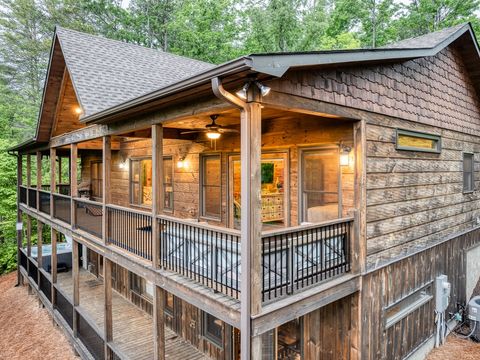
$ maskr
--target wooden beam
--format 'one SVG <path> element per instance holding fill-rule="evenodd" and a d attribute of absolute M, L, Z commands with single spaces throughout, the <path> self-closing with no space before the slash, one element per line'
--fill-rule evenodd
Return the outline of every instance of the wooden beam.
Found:
<path fill-rule="evenodd" d="M 31 185 L 31 155 L 29 154 L 27 154 L 26 173 L 27 180 L 27 184 L 26 199 L 27 205 L 31 206 L 30 205 L 30 193 L 29 189 Z"/>
<path fill-rule="evenodd" d="M 159 268 L 160 250 L 160 234 L 158 229 L 156 216 L 163 212 L 164 199 L 163 178 L 164 180 L 163 167 L 163 129 L 162 125 L 152 125 L 152 178 L 154 179 L 152 189 L 152 242 L 152 264 L 155 269 Z"/>
<path fill-rule="evenodd" d="M 261 155 L 261 107 L 259 102 L 250 102 L 241 112 L 241 161 L 242 165 L 241 180 L 241 249 L 242 263 L 241 286 L 241 349 L 242 359 L 261 359 L 261 346 L 258 346 L 258 339 L 254 340 L 255 350 L 252 346 L 251 337 L 251 316 L 261 312 L 261 289 L 262 285 L 261 258 L 261 230 L 262 226 L 261 211 L 261 175 L 260 171 Z"/>
<path fill-rule="evenodd" d="M 76 241 L 72 239 L 72 246 L 73 244 L 72 253 L 72 271 L 73 293 L 73 305 L 74 309 L 73 320 L 73 331 L 74 337 L 77 337 L 78 329 L 78 318 L 76 308 L 79 304 L 79 263 L 79 248 L 78 250 L 79 245 Z"/>
<path fill-rule="evenodd" d="M 109 349 L 108 345 L 113 339 L 113 331 L 112 298 L 112 263 L 110 259 L 104 258 L 103 270 L 104 286 L 104 325 L 105 345 L 104 343 L 105 359 L 112 359 L 112 354 Z"/>
<path fill-rule="evenodd" d="M 106 205 L 110 203 L 110 187 L 111 165 L 111 136 L 103 136 L 102 168 L 103 179 L 102 186 L 102 195 L 103 193 L 102 202 L 103 211 L 102 230 L 102 237 L 105 244 L 107 244 L 108 240 L 108 228 L 107 230 L 108 222 L 107 216 L 108 217 Z"/>
<path fill-rule="evenodd" d="M 157 286 L 155 286 L 153 305 L 154 346 L 154 360 L 165 360 L 165 312 L 164 314 L 165 306 L 165 299 L 166 295 L 164 289 Z"/>
<path fill-rule="evenodd" d="M 43 223 L 37 219 L 37 261 L 38 269 L 41 269 L 43 266 L 43 258 L 42 260 L 43 254 Z M 37 284 L 40 286 L 41 272 L 37 270 L 38 276 Z"/>
<path fill-rule="evenodd" d="M 41 210 L 40 209 L 40 191 L 42 188 L 42 154 L 39 150 L 36 153 L 36 181 L 37 185 L 36 198 L 37 211 Z"/>
<path fill-rule="evenodd" d="M 53 218 L 54 214 L 54 199 L 53 194 L 55 193 L 56 189 L 56 149 L 51 147 L 50 152 L 50 204 L 50 214 Z"/>
<path fill-rule="evenodd" d="M 31 241 L 32 231 L 32 225 L 31 216 L 27 215 L 26 220 L 27 224 L 26 225 L 27 246 L 27 253 L 28 257 L 31 257 L 31 245 L 32 245 Z"/>
<path fill-rule="evenodd" d="M 75 211 L 76 211 L 75 203 L 73 198 L 78 197 L 77 169 L 77 165 L 78 151 L 77 144 L 71 144 L 70 147 L 70 194 L 72 198 L 71 203 L 71 223 L 72 229 L 75 229 L 76 215 Z"/>
<path fill-rule="evenodd" d="M 52 228 L 51 229 L 51 281 L 52 279 L 51 289 L 52 307 L 54 307 L 56 303 L 55 285 L 57 281 L 57 231 Z"/>
<path fill-rule="evenodd" d="M 22 183 L 22 178 L 23 174 L 22 169 L 23 165 L 22 164 L 22 155 L 17 155 L 17 222 L 16 227 L 17 249 L 17 264 L 21 264 L 20 255 L 20 249 L 22 248 L 23 236 L 23 228 L 22 213 L 20 209 L 20 186 Z M 23 283 L 22 278 L 23 280 L 20 270 L 20 266 L 17 266 L 17 286 Z"/>

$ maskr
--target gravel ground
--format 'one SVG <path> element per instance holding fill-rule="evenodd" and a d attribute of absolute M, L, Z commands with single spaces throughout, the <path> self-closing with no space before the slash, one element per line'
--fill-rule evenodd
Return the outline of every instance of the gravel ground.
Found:
<path fill-rule="evenodd" d="M 480 359 L 480 343 L 476 343 L 472 341 L 468 340 L 460 339 L 452 335 L 447 338 L 446 344 L 432 351 L 427 358 L 427 360 L 476 360 Z"/>
<path fill-rule="evenodd" d="M 33 295 L 28 295 L 27 287 L 15 287 L 16 281 L 16 272 L 0 277 L 0 360 L 66 360 L 79 360 L 80 358 L 75 356 L 72 348 L 60 329 L 54 325 L 46 309 L 40 307 L 37 297 Z"/>

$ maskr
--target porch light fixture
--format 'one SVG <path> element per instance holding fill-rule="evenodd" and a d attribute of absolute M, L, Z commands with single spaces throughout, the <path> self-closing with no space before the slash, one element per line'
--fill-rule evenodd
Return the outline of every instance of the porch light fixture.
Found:
<path fill-rule="evenodd" d="M 253 81 L 253 83 L 257 86 L 261 93 L 262 97 L 266 96 L 270 93 L 271 89 L 271 88 L 263 84 L 258 81 Z M 236 93 L 237 96 L 243 99 L 247 99 L 247 92 L 250 86 L 251 82 L 250 81 L 245 83 L 243 87 L 238 91 Z"/>
<path fill-rule="evenodd" d="M 186 167 L 186 164 L 185 157 L 180 157 L 178 162 L 177 163 L 177 168 L 181 169 L 182 168 Z"/>
<path fill-rule="evenodd" d="M 236 92 L 237 96 L 243 99 L 246 99 L 247 97 L 247 92 L 250 86 L 250 82 L 246 82 L 242 88 L 242 89 Z"/>
<path fill-rule="evenodd" d="M 220 132 L 216 131 L 210 131 L 206 133 L 207 138 L 211 140 L 216 140 L 220 138 L 221 134 Z"/>
<path fill-rule="evenodd" d="M 271 88 L 265 85 L 264 85 L 258 81 L 255 81 L 256 86 L 258 87 L 261 93 L 262 97 L 266 96 L 270 93 L 271 89 Z"/>
<path fill-rule="evenodd" d="M 340 165 L 343 166 L 349 166 L 350 164 L 350 157 L 351 147 L 340 144 Z"/>
<path fill-rule="evenodd" d="M 82 108 L 79 106 L 78 106 L 74 108 L 74 112 L 78 115 L 81 115 L 83 112 Z"/>

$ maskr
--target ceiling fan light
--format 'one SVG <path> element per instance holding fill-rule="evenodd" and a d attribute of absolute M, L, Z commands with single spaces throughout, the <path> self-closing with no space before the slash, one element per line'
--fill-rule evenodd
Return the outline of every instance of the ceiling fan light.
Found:
<path fill-rule="evenodd" d="M 219 139 L 221 135 L 220 133 L 215 131 L 216 132 L 211 131 L 206 133 L 207 138 L 212 139 L 210 140 L 215 140 Z"/>

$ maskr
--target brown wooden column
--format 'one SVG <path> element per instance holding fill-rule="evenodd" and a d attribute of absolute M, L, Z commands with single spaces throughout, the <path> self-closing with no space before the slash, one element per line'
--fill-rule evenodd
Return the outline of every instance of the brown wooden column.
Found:
<path fill-rule="evenodd" d="M 37 219 L 37 261 L 38 267 L 37 271 L 38 275 L 38 281 L 37 283 L 40 288 L 40 282 L 41 274 L 40 269 L 42 269 L 43 263 L 43 258 L 42 260 L 43 252 L 43 247 L 42 249 L 43 243 L 43 223 L 41 222 Z"/>
<path fill-rule="evenodd" d="M 74 230 L 76 223 L 76 216 L 75 209 L 76 209 L 75 205 L 74 198 L 78 197 L 77 171 L 77 163 L 78 149 L 77 144 L 71 144 L 70 149 L 70 194 L 72 199 L 71 202 L 71 226 Z"/>
<path fill-rule="evenodd" d="M 27 206 L 30 206 L 30 193 L 29 189 L 31 186 L 31 155 L 27 153 L 26 173 L 27 181 L 27 189 L 26 196 L 27 202 L 26 200 Z"/>
<path fill-rule="evenodd" d="M 163 171 L 164 171 L 163 160 L 163 128 L 161 124 L 152 125 L 152 177 L 153 179 L 152 190 L 152 264 L 153 268 L 159 268 L 160 264 L 160 235 L 156 218 L 156 216 L 163 212 L 164 198 L 163 180 L 164 176 Z"/>
<path fill-rule="evenodd" d="M 241 111 L 241 162 L 242 166 L 241 179 L 241 258 L 242 263 L 241 286 L 241 349 L 242 359 L 261 359 L 261 336 L 251 338 L 251 317 L 261 311 L 261 290 L 262 285 L 261 260 L 261 230 L 262 226 L 261 213 L 261 106 L 255 93 L 257 87 L 251 87 L 246 108 Z"/>
<path fill-rule="evenodd" d="M 27 254 L 30 259 L 31 256 L 31 248 L 32 242 L 31 244 L 32 229 L 32 225 L 31 216 L 27 215 L 26 218 L 26 227 L 27 245 Z"/>
<path fill-rule="evenodd" d="M 73 331 L 74 337 L 77 337 L 78 329 L 78 317 L 77 313 L 76 308 L 79 304 L 79 248 L 79 244 L 72 238 L 72 271 L 73 293 L 73 306 L 74 310 L 73 317 Z"/>
<path fill-rule="evenodd" d="M 103 180 L 102 185 L 102 193 L 103 195 L 102 200 L 103 210 L 102 233 L 102 237 L 105 244 L 109 243 L 108 242 L 108 217 L 106 205 L 111 202 L 110 195 L 110 188 L 111 166 L 111 136 L 103 136 L 102 169 Z"/>
<path fill-rule="evenodd" d="M 22 213 L 20 209 L 20 185 L 22 185 L 22 179 L 23 175 L 22 168 L 22 155 L 18 153 L 17 158 L 17 222 L 16 226 L 17 248 L 17 264 L 21 264 L 20 255 L 20 249 L 22 248 L 23 236 L 23 228 Z M 20 266 L 17 266 L 17 286 L 23 283 L 21 274 L 20 270 Z"/>
<path fill-rule="evenodd" d="M 54 201 L 53 194 L 55 193 L 56 189 L 56 149 L 51 147 L 50 152 L 50 216 L 54 218 Z"/>
<path fill-rule="evenodd" d="M 41 210 L 40 209 L 40 191 L 42 188 L 42 154 L 39 150 L 36 153 L 36 180 L 37 186 L 36 197 L 37 211 Z"/>
<path fill-rule="evenodd" d="M 103 275 L 104 277 L 104 323 L 105 345 L 104 352 L 105 350 L 105 359 L 112 359 L 112 355 L 108 347 L 108 343 L 113 340 L 112 298 L 112 262 L 108 259 L 104 257 Z"/>
<path fill-rule="evenodd" d="M 52 285 L 51 290 L 52 306 L 54 307 L 56 303 L 56 297 L 54 285 L 56 284 L 57 280 L 57 232 L 55 229 L 51 228 L 51 279 Z"/>
<path fill-rule="evenodd" d="M 166 298 L 165 290 L 155 285 L 154 297 L 153 302 L 153 313 L 154 335 L 154 360 L 161 360 L 165 359 L 165 312 L 164 314 L 165 306 L 165 296 Z"/>

